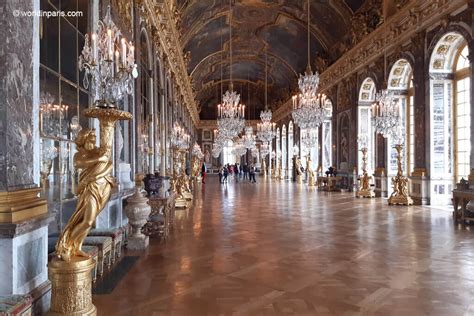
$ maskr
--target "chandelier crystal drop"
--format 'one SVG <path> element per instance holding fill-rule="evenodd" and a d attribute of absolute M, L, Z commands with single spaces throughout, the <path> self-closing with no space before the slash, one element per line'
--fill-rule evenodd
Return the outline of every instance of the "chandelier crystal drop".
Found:
<path fill-rule="evenodd" d="M 237 156 L 242 156 L 246 154 L 247 150 L 247 149 L 244 144 L 243 139 L 239 137 L 234 143 L 234 147 L 233 148 L 232 153 Z"/>
<path fill-rule="evenodd" d="M 85 71 L 83 82 L 84 87 L 88 89 L 90 84 L 94 99 L 94 104 L 98 107 L 110 107 L 115 108 L 117 104 L 124 96 L 133 93 L 133 81 L 138 75 L 137 67 L 134 56 L 134 46 L 123 37 L 119 29 L 112 20 L 109 5 L 104 20 L 98 22 L 97 29 L 97 33 L 86 34 L 84 47 L 79 58 L 79 69 Z"/>
<path fill-rule="evenodd" d="M 401 120 L 399 101 L 395 96 L 392 90 L 385 89 L 378 92 L 375 97 L 375 101 L 372 105 L 371 111 L 372 113 L 372 123 L 376 132 L 377 133 L 381 134 L 386 138 L 392 136 L 392 137 L 397 136 L 397 132 L 399 131 L 401 124 Z"/>

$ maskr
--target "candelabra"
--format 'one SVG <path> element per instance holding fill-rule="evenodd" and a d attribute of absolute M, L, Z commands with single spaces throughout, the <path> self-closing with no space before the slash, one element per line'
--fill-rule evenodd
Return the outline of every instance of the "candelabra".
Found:
<path fill-rule="evenodd" d="M 318 133 L 317 135 L 318 130 L 316 129 L 305 129 L 301 130 L 302 135 L 301 140 L 302 143 L 307 152 L 308 156 L 310 156 L 311 152 L 311 148 L 313 148 L 318 142 Z"/>
<path fill-rule="evenodd" d="M 403 175 L 402 160 L 402 154 L 405 132 L 404 134 L 403 124 L 401 120 L 402 115 L 401 114 L 402 108 L 391 90 L 381 90 L 376 96 L 376 100 L 372 106 L 372 118 L 374 127 L 376 132 L 383 135 L 385 138 L 390 137 L 395 144 L 395 148 L 397 151 L 397 175 L 392 179 L 393 191 L 388 201 L 389 206 L 397 204 L 402 205 L 413 205 L 413 200 L 408 194 L 408 179 Z"/>
<path fill-rule="evenodd" d="M 109 6 L 103 21 L 99 21 L 97 28 L 97 33 L 86 34 L 85 39 L 85 44 L 79 59 L 79 69 L 85 71 L 83 82 L 84 87 L 88 90 L 90 82 L 95 102 L 95 107 L 109 107 L 113 108 L 117 106 L 117 101 L 121 100 L 125 95 L 133 93 L 133 84 L 134 80 L 138 75 L 137 67 L 134 57 L 134 46 L 123 37 L 120 31 L 112 20 Z"/>
<path fill-rule="evenodd" d="M 402 158 L 403 144 L 399 143 L 401 144 L 394 145 L 397 152 L 397 175 L 392 179 L 393 191 L 388 201 L 388 205 L 413 205 L 413 199 L 409 196 L 408 191 L 408 178 L 403 175 Z"/>
<path fill-rule="evenodd" d="M 175 121 L 171 134 L 171 142 L 173 149 L 173 170 L 172 185 L 173 191 L 177 194 L 176 203 L 177 208 L 188 208 L 188 203 L 187 201 L 192 199 L 192 195 L 190 191 L 189 184 L 186 173 L 186 151 L 189 149 L 190 137 L 180 125 Z"/>
<path fill-rule="evenodd" d="M 372 177 L 368 175 L 367 170 L 367 165 L 368 139 L 367 135 L 362 135 L 358 137 L 359 147 L 361 147 L 360 151 L 362 152 L 362 175 L 359 179 L 360 185 L 358 190 L 356 194 L 357 197 L 365 197 L 370 198 L 375 197 L 375 193 L 371 190 L 370 186 L 370 182 Z"/>

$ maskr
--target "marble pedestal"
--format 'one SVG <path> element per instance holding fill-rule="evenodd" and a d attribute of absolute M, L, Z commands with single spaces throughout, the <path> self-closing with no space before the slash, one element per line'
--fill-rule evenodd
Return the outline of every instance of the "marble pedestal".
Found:
<path fill-rule="evenodd" d="M 51 215 L 43 215 L 43 216 L 16 223 L 0 224 L 0 274 L 1 278 L 0 285 L 0 296 L 19 294 L 19 295 L 28 294 L 48 280 L 47 265 L 48 235 L 48 224 L 55 218 Z"/>
<path fill-rule="evenodd" d="M 414 205 L 428 205 L 430 202 L 429 194 L 430 196 L 430 188 L 429 177 L 425 176 L 427 170 L 419 168 L 415 168 L 412 174 L 409 178 L 410 182 L 410 190 L 411 196 L 413 200 Z"/>
<path fill-rule="evenodd" d="M 119 164 L 117 172 L 119 178 L 119 182 L 121 186 L 122 189 L 133 189 L 135 185 L 133 181 L 131 181 L 131 168 L 130 164 L 121 162 L 123 163 Z"/>

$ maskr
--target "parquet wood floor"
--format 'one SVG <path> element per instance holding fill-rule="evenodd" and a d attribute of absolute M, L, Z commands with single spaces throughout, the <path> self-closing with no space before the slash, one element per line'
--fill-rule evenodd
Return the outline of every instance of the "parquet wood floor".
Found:
<path fill-rule="evenodd" d="M 451 211 L 421 206 L 410 207 L 390 206 L 383 199 L 356 199 L 350 193 L 327 193 L 292 183 L 260 181 L 256 184 L 244 183 L 221 185 L 212 176 L 204 186 L 197 188 L 193 207 L 185 211 L 178 211 L 174 229 L 166 242 L 151 240 L 150 247 L 144 252 L 127 252 L 128 255 L 140 255 L 138 261 L 110 295 L 94 295 L 93 300 L 100 315 L 347 315 L 474 315 L 474 237 L 471 229 L 454 224 Z"/>

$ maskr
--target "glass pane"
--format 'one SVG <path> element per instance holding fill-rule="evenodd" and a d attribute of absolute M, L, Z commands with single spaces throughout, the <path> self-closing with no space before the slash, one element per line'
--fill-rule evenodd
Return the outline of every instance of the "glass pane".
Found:
<path fill-rule="evenodd" d="M 59 43 L 59 18 L 53 18 L 41 17 L 40 24 L 40 63 L 56 71 L 60 70 L 59 69 L 59 59 L 58 55 Z M 55 10 L 46 0 L 42 0 L 40 6 L 42 10 L 47 11 L 51 11 Z"/>
<path fill-rule="evenodd" d="M 88 31 L 88 19 L 89 17 L 88 12 L 89 4 L 89 0 L 78 0 L 78 4 L 77 11 L 82 12 L 82 16 L 78 16 L 78 31 L 83 35 L 85 35 Z M 82 46 L 79 47 L 82 48 Z"/>
<path fill-rule="evenodd" d="M 70 12 L 73 11 L 77 11 L 77 0 L 61 0 L 60 5 L 60 10 L 61 10 L 65 12 L 67 21 L 73 25 L 75 27 L 77 27 L 77 18 L 76 16 L 72 17 L 73 16 L 67 16 L 69 11 Z"/>
<path fill-rule="evenodd" d="M 78 59 L 77 52 L 77 35 L 75 29 L 64 18 L 60 18 L 60 38 L 61 42 L 60 45 L 61 67 L 61 75 L 62 75 L 69 80 L 77 84 L 77 63 Z"/>
<path fill-rule="evenodd" d="M 62 139 L 71 139 L 71 120 L 73 117 L 78 115 L 77 110 L 78 101 L 77 98 L 77 88 L 71 85 L 64 81 L 61 81 L 61 102 L 64 109 L 64 115 L 61 117 L 60 128 L 61 133 L 60 134 Z"/>

